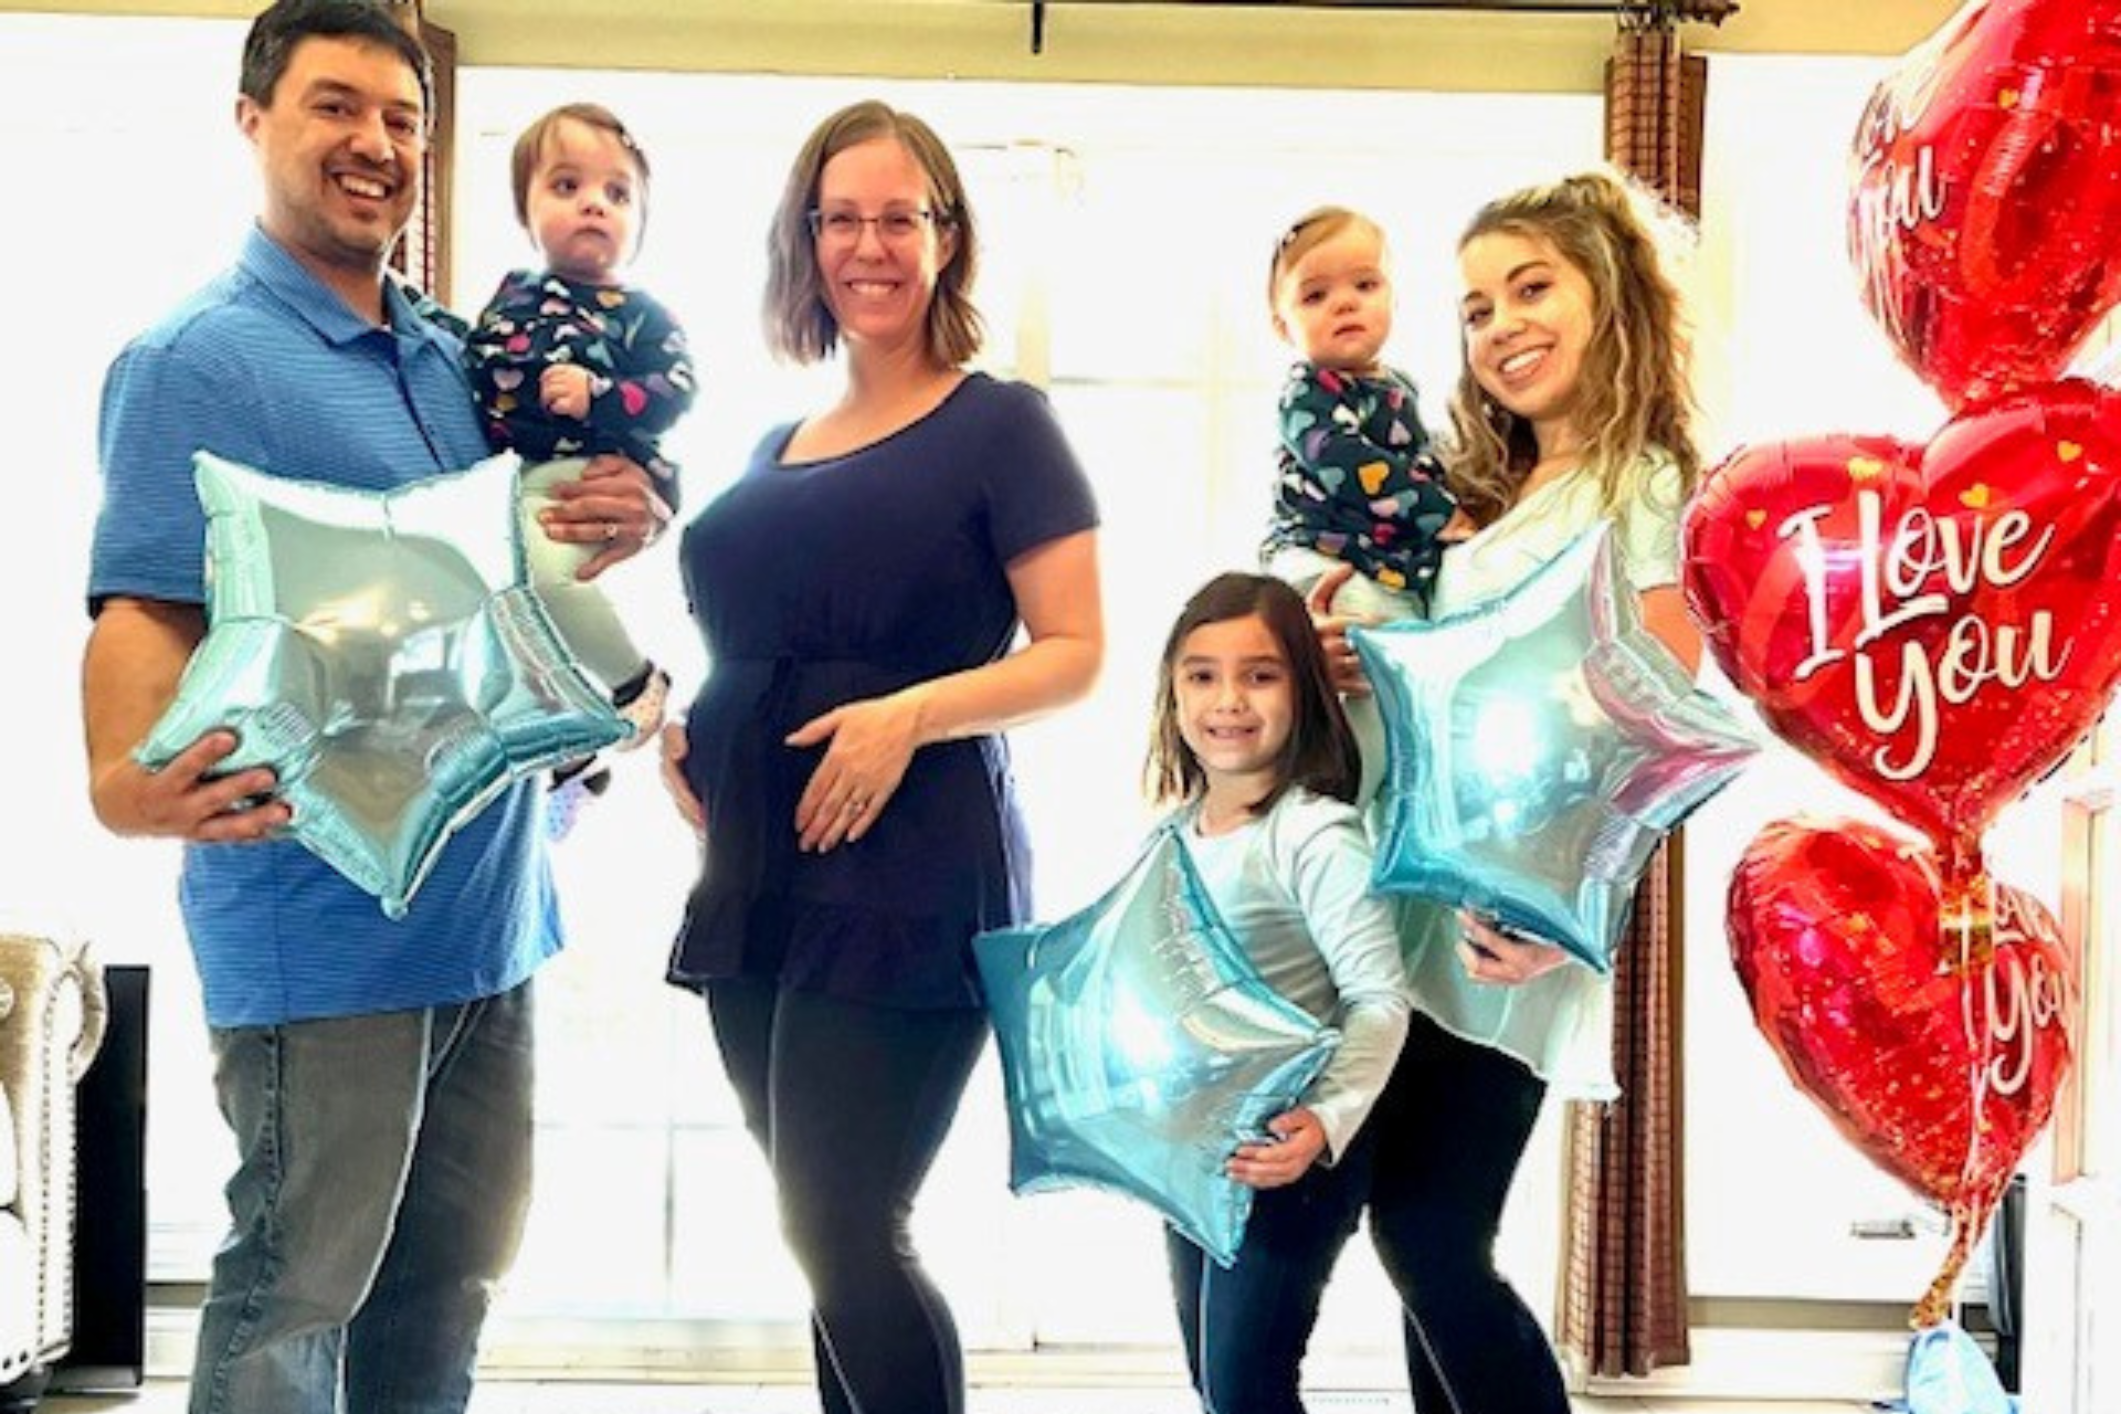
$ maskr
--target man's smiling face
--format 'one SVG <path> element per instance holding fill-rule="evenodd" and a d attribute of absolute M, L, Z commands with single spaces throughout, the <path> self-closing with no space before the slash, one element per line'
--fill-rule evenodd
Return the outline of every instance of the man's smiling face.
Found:
<path fill-rule="evenodd" d="M 313 36 L 298 43 L 267 105 L 246 97 L 238 99 L 238 125 L 256 149 L 265 189 L 262 222 L 266 232 L 322 278 L 378 275 L 388 252 L 409 221 L 416 201 L 426 130 L 419 76 L 389 47 L 360 40 Z"/>

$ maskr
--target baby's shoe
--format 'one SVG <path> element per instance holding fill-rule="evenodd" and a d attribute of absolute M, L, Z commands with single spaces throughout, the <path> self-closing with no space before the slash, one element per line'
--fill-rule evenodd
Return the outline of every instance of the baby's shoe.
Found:
<path fill-rule="evenodd" d="M 613 705 L 620 715 L 634 726 L 634 735 L 619 744 L 619 750 L 634 750 L 655 739 L 664 722 L 672 681 L 669 674 L 650 662 L 613 692 Z"/>
<path fill-rule="evenodd" d="M 590 799 L 606 792 L 611 784 L 611 773 L 593 757 L 585 757 L 554 769 L 546 803 L 546 834 L 549 841 L 556 843 L 564 839 L 572 830 Z"/>

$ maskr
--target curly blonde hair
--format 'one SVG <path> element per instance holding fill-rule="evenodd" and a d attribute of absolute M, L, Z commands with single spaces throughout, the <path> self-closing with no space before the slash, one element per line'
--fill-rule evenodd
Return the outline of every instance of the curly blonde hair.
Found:
<path fill-rule="evenodd" d="M 1573 422 L 1584 438 L 1583 467 L 1598 479 L 1603 509 L 1619 509 L 1628 472 L 1641 458 L 1659 448 L 1677 464 L 1683 493 L 1691 492 L 1702 471 L 1692 429 L 1694 404 L 1683 302 L 1661 259 L 1653 200 L 1612 175 L 1593 171 L 1521 190 L 1491 201 L 1478 211 L 1459 238 L 1460 252 L 1479 237 L 1502 233 L 1543 241 L 1586 278 L 1593 296 L 1592 325 Z M 1489 524 L 1510 508 L 1540 456 L 1531 424 L 1499 405 L 1480 386 L 1466 356 L 1449 407 L 1455 434 L 1447 459 L 1451 487 L 1476 522 Z"/>

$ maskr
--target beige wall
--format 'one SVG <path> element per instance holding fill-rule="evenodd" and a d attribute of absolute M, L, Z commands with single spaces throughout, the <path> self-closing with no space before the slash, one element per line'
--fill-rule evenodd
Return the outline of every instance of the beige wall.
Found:
<path fill-rule="evenodd" d="M 1459 90 L 1595 91 L 1614 25 L 1608 17 L 1396 11 L 1360 0 L 1327 7 L 1142 3 L 1138 0 L 1054 0 L 1046 9 L 1045 51 L 1032 55 L 1030 0 L 426 0 L 428 18 L 457 32 L 463 64 L 869 74 L 903 76 Z M 1920 40 L 1956 8 L 1954 0 L 1744 0 L 1740 13 L 1719 29 L 1687 26 L 1688 46 L 1710 52 L 1898 53 Z M 261 0 L 0 0 L 0 9 L 240 17 L 255 13 Z"/>

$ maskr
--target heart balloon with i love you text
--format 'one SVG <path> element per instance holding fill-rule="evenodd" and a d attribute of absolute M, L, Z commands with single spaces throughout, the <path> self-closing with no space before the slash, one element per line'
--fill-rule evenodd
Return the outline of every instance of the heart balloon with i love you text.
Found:
<path fill-rule="evenodd" d="M 1931 838 L 1945 855 L 1947 878 L 1963 882 L 1979 873 L 1979 838 L 1997 812 L 2063 758 L 2100 717 L 2121 674 L 2121 393 L 2068 381 L 2001 400 L 1952 420 L 1926 447 L 1880 436 L 1826 435 L 1741 449 L 1707 476 L 1684 514 L 1683 574 L 1687 601 L 1721 668 L 1782 738 Z"/>
<path fill-rule="evenodd" d="M 2121 299 L 2121 25 L 2121 0 L 1971 0 L 1876 88 L 1860 121 L 1852 149 L 1849 245 L 1865 304 L 1909 365 L 1953 407 L 2060 377 L 2078 348 Z"/>
<path fill-rule="evenodd" d="M 1985 890 L 1982 924 L 1966 929 L 1946 922 L 1935 859 L 1927 850 L 1865 821 L 1800 819 L 1772 822 L 1751 842 L 1732 878 L 1727 921 L 1732 958 L 1758 1026 L 1797 1087 L 1821 1108 L 1849 1141 L 1882 1169 L 1950 1211 L 1955 1231 L 1952 1254 L 1932 1296 L 1945 1291 L 2019 1160 L 2047 1122 L 2071 1057 L 2072 1001 L 2068 963 L 2053 916 L 2033 896 L 2004 884 Z"/>

